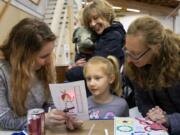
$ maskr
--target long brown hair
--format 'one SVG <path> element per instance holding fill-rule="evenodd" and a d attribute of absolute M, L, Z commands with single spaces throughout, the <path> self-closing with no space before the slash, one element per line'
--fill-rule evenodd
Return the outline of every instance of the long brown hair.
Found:
<path fill-rule="evenodd" d="M 127 73 L 131 80 L 138 82 L 139 85 L 147 89 L 161 89 L 165 87 L 169 87 L 173 85 L 175 83 L 180 80 L 180 56 L 179 58 L 180 52 L 180 37 L 176 34 L 170 30 L 164 28 L 159 21 L 153 18 L 148 16 L 144 16 L 137 19 L 130 25 L 127 31 L 127 35 L 136 36 L 139 34 L 141 34 L 143 38 L 144 44 L 150 47 L 153 46 L 160 46 L 158 51 L 158 55 L 154 56 L 153 62 L 151 65 L 147 65 L 143 67 L 139 68 L 132 64 L 126 63 L 126 68 Z"/>
<path fill-rule="evenodd" d="M 84 67 L 83 74 L 84 72 L 84 76 L 86 76 L 87 68 L 93 68 L 92 65 L 98 66 L 97 65 L 102 67 L 102 69 L 108 76 L 113 75 L 114 75 L 115 78 L 113 83 L 111 85 L 111 89 L 113 93 L 119 96 L 121 96 L 122 92 L 120 81 L 119 63 L 117 59 L 113 56 L 112 57 L 111 55 L 106 58 L 105 58 L 101 56 L 95 56 L 90 59 Z M 91 64 L 91 67 L 88 65 Z"/>
<path fill-rule="evenodd" d="M 39 51 L 42 49 L 43 45 L 47 42 L 53 41 L 57 38 L 55 36 L 47 25 L 43 22 L 37 19 L 25 18 L 13 27 L 7 39 L 0 48 L 0 50 L 3 54 L 5 60 L 9 61 L 11 68 L 11 84 L 12 96 L 13 110 L 20 116 L 21 116 L 25 115 L 27 110 L 26 111 L 25 102 L 27 97 L 27 93 L 28 93 L 31 87 L 30 85 L 35 77 L 39 79 L 44 85 L 45 90 L 44 92 L 47 100 L 49 97 L 50 92 L 49 94 L 48 84 L 55 81 L 55 69 L 53 64 L 53 60 L 47 65 L 43 67 L 37 71 L 34 70 L 35 60 Z"/>

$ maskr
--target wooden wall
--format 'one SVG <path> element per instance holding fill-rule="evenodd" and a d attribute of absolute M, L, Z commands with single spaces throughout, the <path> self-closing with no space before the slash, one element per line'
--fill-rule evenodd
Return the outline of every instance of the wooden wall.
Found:
<path fill-rule="evenodd" d="M 27 13 L 26 13 L 19 9 L 11 5 L 10 5 L 6 8 L 3 7 L 5 7 L 7 3 L 3 1 L 0 1 L 0 12 L 4 14 L 1 15 L 0 22 L 0 44 L 2 44 L 2 43 L 6 38 L 6 37 L 13 26 L 22 19 L 26 17 L 33 17 L 33 16 Z M 5 9 L 5 11 L 3 10 Z"/>
<path fill-rule="evenodd" d="M 57 83 L 64 83 L 62 82 L 66 81 L 65 72 L 66 71 L 68 66 L 58 66 L 56 67 L 57 77 Z"/>

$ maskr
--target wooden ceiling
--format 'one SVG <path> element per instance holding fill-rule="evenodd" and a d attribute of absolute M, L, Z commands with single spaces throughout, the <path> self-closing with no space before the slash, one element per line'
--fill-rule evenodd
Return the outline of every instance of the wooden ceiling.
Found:
<path fill-rule="evenodd" d="M 137 9 L 141 11 L 143 13 L 153 14 L 157 15 L 170 16 L 176 16 L 178 12 L 179 9 L 180 11 L 180 1 L 178 0 L 108 0 L 110 3 L 116 6 L 119 6 L 124 8 L 128 8 Z"/>
<path fill-rule="evenodd" d="M 141 2 L 153 5 L 156 5 L 163 6 L 171 8 L 175 8 L 179 5 L 180 1 L 174 0 L 135 0 L 133 1 Z"/>
<path fill-rule="evenodd" d="M 147 13 L 151 15 L 155 15 L 170 16 L 176 16 L 178 14 L 178 10 L 180 10 L 180 0 L 108 0 L 109 2 L 110 3 L 115 6 L 118 7 L 118 6 L 123 8 L 124 9 L 128 8 L 137 9 L 141 11 L 141 13 Z M 122 10 L 122 15 L 123 13 L 126 10 Z M 92 0 L 88 0 L 86 1 L 90 1 Z"/>

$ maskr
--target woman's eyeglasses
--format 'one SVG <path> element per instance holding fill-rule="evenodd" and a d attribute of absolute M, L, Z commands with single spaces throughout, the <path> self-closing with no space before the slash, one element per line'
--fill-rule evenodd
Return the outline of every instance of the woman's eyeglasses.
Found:
<path fill-rule="evenodd" d="M 124 51 L 126 55 L 127 56 L 134 60 L 138 60 L 144 56 L 150 49 L 150 48 L 147 49 L 142 53 L 138 55 L 134 55 L 129 52 L 125 47 L 124 50 Z"/>

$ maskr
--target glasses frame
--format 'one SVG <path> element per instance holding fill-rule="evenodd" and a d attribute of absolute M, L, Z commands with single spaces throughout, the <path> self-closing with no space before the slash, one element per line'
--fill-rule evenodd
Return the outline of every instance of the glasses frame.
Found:
<path fill-rule="evenodd" d="M 142 53 L 137 56 L 133 56 L 128 50 L 124 49 L 125 54 L 129 57 L 134 60 L 138 60 L 142 58 L 146 53 L 150 51 L 150 48 L 147 49 Z"/>

